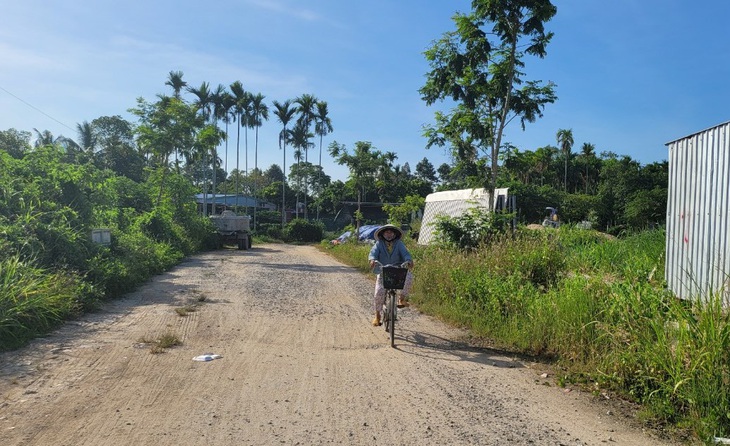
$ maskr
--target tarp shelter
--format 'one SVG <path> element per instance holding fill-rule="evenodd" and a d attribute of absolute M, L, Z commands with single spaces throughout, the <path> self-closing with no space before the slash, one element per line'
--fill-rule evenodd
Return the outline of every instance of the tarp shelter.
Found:
<path fill-rule="evenodd" d="M 426 197 L 424 213 L 418 240 L 418 244 L 424 245 L 429 244 L 435 240 L 435 228 L 436 216 L 443 215 L 450 217 L 458 217 L 464 214 L 468 209 L 478 206 L 493 210 L 498 209 L 504 209 L 507 204 L 508 192 L 508 188 L 495 189 L 495 193 L 496 199 L 492 199 L 488 191 L 483 188 L 477 189 L 467 189 L 437 192 L 430 194 Z"/>
<path fill-rule="evenodd" d="M 359 241 L 374 240 L 374 232 L 383 225 L 364 225 L 360 226 L 358 239 Z M 335 240 L 339 243 L 343 243 L 352 235 L 352 231 L 347 231 L 344 233 Z"/>

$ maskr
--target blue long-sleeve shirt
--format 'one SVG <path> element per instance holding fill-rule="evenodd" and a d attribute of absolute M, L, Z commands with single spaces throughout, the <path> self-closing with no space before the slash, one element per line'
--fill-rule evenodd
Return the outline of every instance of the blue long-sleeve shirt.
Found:
<path fill-rule="evenodd" d="M 413 261 L 410 253 L 403 242 L 399 239 L 392 241 L 392 249 L 389 253 L 386 240 L 381 239 L 376 242 L 371 249 L 367 260 L 376 260 L 383 265 L 387 265 L 391 264 L 398 265 L 408 261 Z M 380 265 L 377 265 L 374 269 L 374 273 L 379 274 L 381 270 Z"/>

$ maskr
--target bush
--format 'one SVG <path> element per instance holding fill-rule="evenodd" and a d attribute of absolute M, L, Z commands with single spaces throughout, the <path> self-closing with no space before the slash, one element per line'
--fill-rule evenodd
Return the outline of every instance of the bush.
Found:
<path fill-rule="evenodd" d="M 271 224 L 278 225 L 281 229 L 281 224 L 282 216 L 280 212 L 274 211 L 263 210 L 259 210 L 256 215 L 257 221 L 257 229 L 262 225 L 267 224 Z"/>
<path fill-rule="evenodd" d="M 282 228 L 280 223 L 276 224 L 270 223 L 266 223 L 264 224 L 260 224 L 257 229 L 257 233 L 273 239 L 282 240 L 284 237 L 284 231 Z"/>
<path fill-rule="evenodd" d="M 487 209 L 474 206 L 460 216 L 452 217 L 441 215 L 437 216 L 435 224 L 437 236 L 447 245 L 466 250 L 477 248 L 481 245 L 490 243 L 497 239 L 500 234 L 504 234 L 510 227 L 510 221 L 514 215 L 491 212 Z"/>
<path fill-rule="evenodd" d="M 293 219 L 286 227 L 284 231 L 285 239 L 290 241 L 305 242 L 319 242 L 323 239 L 324 229 L 324 225 L 319 222 L 311 222 L 301 219 Z"/>

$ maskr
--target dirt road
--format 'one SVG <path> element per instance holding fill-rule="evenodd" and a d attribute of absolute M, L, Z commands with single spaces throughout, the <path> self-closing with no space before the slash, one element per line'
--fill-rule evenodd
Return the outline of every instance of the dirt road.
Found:
<path fill-rule="evenodd" d="M 0 354 L 0 445 L 15 445 L 318 445 L 322 444 L 461 445 L 656 445 L 667 444 L 631 426 L 627 419 L 588 394 L 555 386 L 543 367 L 491 351 L 472 348 L 462 341 L 463 334 L 419 313 L 414 307 L 400 313 L 395 349 L 391 348 L 383 328 L 369 326 L 372 279 L 330 258 L 313 247 L 264 244 L 247 251 L 221 250 L 196 256 L 129 295 L 19 351 Z M 150 343 L 166 335 L 179 338 L 183 344 L 158 354 L 150 353 Z M 208 362 L 197 362 L 192 359 L 207 352 L 223 356 Z"/>

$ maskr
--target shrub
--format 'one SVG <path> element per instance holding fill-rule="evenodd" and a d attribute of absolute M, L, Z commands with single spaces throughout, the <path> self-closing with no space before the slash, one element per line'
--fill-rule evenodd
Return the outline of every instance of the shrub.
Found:
<path fill-rule="evenodd" d="M 437 236 L 446 244 L 461 249 L 474 249 L 483 244 L 488 244 L 495 240 L 498 235 L 503 234 L 510 228 L 510 224 L 513 214 L 507 214 L 491 212 L 487 209 L 476 206 L 468 209 L 462 216 L 452 217 L 441 215 L 437 216 L 435 224 Z"/>
<path fill-rule="evenodd" d="M 324 232 L 324 226 L 319 222 L 309 222 L 303 219 L 294 219 L 285 227 L 284 235 L 287 240 L 301 242 L 319 242 L 322 240 Z"/>
<path fill-rule="evenodd" d="M 276 224 L 270 223 L 265 223 L 259 225 L 257 229 L 257 233 L 261 234 L 270 238 L 280 240 L 284 238 L 284 232 L 281 226 L 281 223 Z"/>

